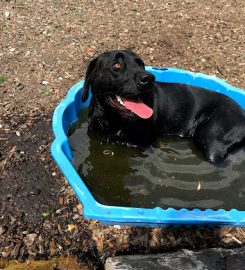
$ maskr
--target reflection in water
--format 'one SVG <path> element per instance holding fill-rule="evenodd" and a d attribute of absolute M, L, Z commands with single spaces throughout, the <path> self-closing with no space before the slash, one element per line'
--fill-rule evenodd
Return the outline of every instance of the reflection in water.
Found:
<path fill-rule="evenodd" d="M 157 206 L 164 208 L 173 207 L 177 209 L 182 208 L 199 208 L 203 209 L 208 208 L 217 209 L 222 208 L 227 210 L 234 208 L 241 210 L 245 210 L 245 166 L 244 149 L 239 150 L 238 152 L 233 154 L 221 165 L 217 167 L 203 160 L 203 159 L 189 140 L 174 138 L 160 139 L 157 143 L 146 149 L 130 148 L 123 146 L 103 143 L 97 138 L 90 139 L 87 135 L 87 124 L 84 119 L 80 119 L 80 121 L 71 128 L 69 140 L 73 155 L 73 164 L 96 199 L 101 203 L 109 205 L 115 205 L 151 208 Z"/>

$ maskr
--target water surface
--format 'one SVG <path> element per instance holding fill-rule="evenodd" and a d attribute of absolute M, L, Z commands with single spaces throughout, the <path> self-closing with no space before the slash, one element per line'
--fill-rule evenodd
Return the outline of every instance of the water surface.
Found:
<path fill-rule="evenodd" d="M 86 112 L 83 111 L 78 122 L 73 125 L 69 132 L 69 141 L 73 155 L 73 164 L 97 201 L 105 205 L 138 207 L 151 208 L 157 206 L 164 208 L 173 207 L 177 209 L 184 208 L 192 209 L 197 208 L 204 209 L 208 208 L 229 210 L 233 208 L 240 210 L 245 210 L 245 149 L 242 149 L 232 154 L 220 166 L 215 166 L 205 161 L 190 140 L 179 138 L 161 138 L 156 143 L 145 149 L 135 148 L 130 148 L 125 146 L 109 144 L 101 141 L 97 138 L 88 138 L 87 131 Z"/>

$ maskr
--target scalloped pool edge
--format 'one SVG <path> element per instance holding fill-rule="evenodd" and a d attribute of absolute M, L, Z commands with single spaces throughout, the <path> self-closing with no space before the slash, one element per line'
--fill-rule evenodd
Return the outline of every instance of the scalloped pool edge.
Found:
<path fill-rule="evenodd" d="M 72 87 L 69 91 L 67 95 L 56 108 L 53 115 L 52 124 L 53 131 L 55 138 L 51 147 L 51 154 L 78 197 L 84 208 L 84 217 L 99 220 L 102 224 L 121 225 L 150 226 L 151 227 L 159 226 L 164 227 L 172 226 L 177 227 L 183 226 L 188 227 L 196 226 L 200 227 L 205 226 L 245 226 L 245 211 L 239 211 L 235 209 L 227 211 L 222 209 L 216 210 L 207 209 L 203 210 L 198 209 L 188 210 L 184 208 L 179 210 L 169 208 L 165 210 L 157 207 L 151 209 L 145 208 L 124 207 L 103 205 L 96 201 L 71 163 L 72 156 L 68 141 L 67 132 L 70 126 L 77 118 L 81 109 L 88 106 L 90 98 L 86 103 L 81 103 L 81 94 L 84 82 L 82 81 Z M 238 103 L 245 110 L 245 94 L 244 90 L 232 86 L 214 76 L 211 76 L 200 73 L 196 73 L 185 70 L 172 68 L 164 68 L 146 67 L 147 70 L 155 75 L 157 81 L 172 82 L 176 82 L 199 86 L 228 95 Z"/>

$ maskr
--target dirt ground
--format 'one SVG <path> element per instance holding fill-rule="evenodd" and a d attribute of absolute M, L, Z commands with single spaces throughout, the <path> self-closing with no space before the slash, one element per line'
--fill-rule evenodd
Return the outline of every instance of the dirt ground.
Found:
<path fill-rule="evenodd" d="M 107 50 L 123 48 L 130 48 L 140 55 L 147 65 L 184 68 L 217 76 L 240 88 L 245 88 L 245 32 L 244 23 L 245 6 L 243 0 L 211 0 L 201 1 L 187 0 L 177 1 L 127 0 L 123 1 L 109 0 L 100 1 L 94 0 L 0 0 L 0 199 L 0 258 L 22 261 L 34 259 L 46 259 L 62 256 L 74 256 L 85 267 L 92 269 L 102 268 L 106 257 L 121 254 L 129 254 L 170 251 L 182 248 L 233 247 L 245 244 L 245 229 L 239 228 L 207 229 L 169 229 L 102 226 L 98 222 L 87 220 L 82 217 L 82 207 L 64 178 L 50 156 L 50 145 L 52 141 L 51 119 L 53 110 L 73 84 L 84 78 L 86 66 L 93 57 Z M 53 266 L 49 269 L 66 269 Z"/>

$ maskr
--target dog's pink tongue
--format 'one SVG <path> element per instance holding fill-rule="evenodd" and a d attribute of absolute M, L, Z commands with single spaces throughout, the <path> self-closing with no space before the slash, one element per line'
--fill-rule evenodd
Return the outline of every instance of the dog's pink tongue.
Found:
<path fill-rule="evenodd" d="M 146 119 L 150 118 L 152 116 L 153 112 L 154 111 L 140 100 L 142 99 L 132 100 L 123 98 L 123 102 L 126 108 L 134 113 L 141 118 Z"/>

